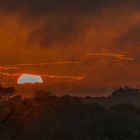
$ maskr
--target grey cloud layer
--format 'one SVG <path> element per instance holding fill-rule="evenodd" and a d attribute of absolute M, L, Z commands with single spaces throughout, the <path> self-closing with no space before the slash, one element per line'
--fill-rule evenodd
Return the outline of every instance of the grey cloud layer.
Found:
<path fill-rule="evenodd" d="M 56 14 L 60 13 L 64 10 L 66 12 L 70 11 L 72 13 L 76 12 L 76 11 L 81 13 L 81 12 L 85 13 L 86 12 L 97 11 L 95 10 L 99 11 L 100 9 L 112 7 L 120 7 L 128 5 L 133 7 L 135 8 L 139 8 L 140 4 L 140 1 L 138 0 L 116 0 L 118 1 L 114 0 L 73 0 L 75 1 L 67 0 L 30 0 L 2 0 L 0 3 L 0 8 L 9 11 L 16 11 L 17 9 L 20 10 L 31 11 L 29 12 L 37 14 L 42 13 L 48 13 L 48 14 L 52 13 Z"/>

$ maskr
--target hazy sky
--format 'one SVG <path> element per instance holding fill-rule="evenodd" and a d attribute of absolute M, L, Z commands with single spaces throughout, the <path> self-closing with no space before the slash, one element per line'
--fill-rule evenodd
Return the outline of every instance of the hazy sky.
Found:
<path fill-rule="evenodd" d="M 0 81 L 3 83 L 10 83 L 15 84 L 19 75 L 23 73 L 27 73 L 38 74 L 42 76 L 44 80 L 44 85 L 56 90 L 60 95 L 62 90 L 68 91 L 66 93 L 81 95 L 103 95 L 109 93 L 114 88 L 121 86 L 130 85 L 136 87 L 140 87 L 140 39 L 140 0 L 73 0 L 75 1 L 70 0 L 0 0 L 0 65 L 1 63 L 0 72 L 1 76 Z"/>

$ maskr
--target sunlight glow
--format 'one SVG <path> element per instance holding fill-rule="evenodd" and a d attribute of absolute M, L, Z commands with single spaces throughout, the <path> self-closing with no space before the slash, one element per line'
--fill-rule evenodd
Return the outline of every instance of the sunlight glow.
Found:
<path fill-rule="evenodd" d="M 43 78 L 42 80 L 41 76 L 37 75 L 27 74 L 22 74 L 18 79 L 17 83 L 20 84 L 30 84 L 39 83 L 43 83 Z"/>

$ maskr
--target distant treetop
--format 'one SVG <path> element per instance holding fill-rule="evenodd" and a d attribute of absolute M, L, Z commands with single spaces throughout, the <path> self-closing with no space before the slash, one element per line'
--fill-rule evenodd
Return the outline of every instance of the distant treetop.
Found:
<path fill-rule="evenodd" d="M 140 89 L 135 88 L 131 88 L 126 86 L 127 87 L 120 87 L 120 88 L 113 91 L 112 96 L 124 96 L 122 95 L 133 96 L 140 95 Z"/>

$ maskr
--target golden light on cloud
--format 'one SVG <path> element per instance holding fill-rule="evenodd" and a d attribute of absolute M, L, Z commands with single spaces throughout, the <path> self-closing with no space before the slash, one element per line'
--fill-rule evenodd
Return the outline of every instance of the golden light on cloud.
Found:
<path fill-rule="evenodd" d="M 22 74 L 18 79 L 17 83 L 20 84 L 30 84 L 39 83 L 43 83 L 43 79 L 40 77 L 42 76 L 30 74 Z"/>
<path fill-rule="evenodd" d="M 120 60 L 132 61 L 136 59 L 132 57 L 128 57 L 124 54 L 112 53 L 108 53 L 104 52 L 106 53 L 102 52 L 104 53 L 101 52 L 99 53 L 90 53 L 86 55 L 89 56 L 93 56 L 104 57 L 108 57 Z"/>

